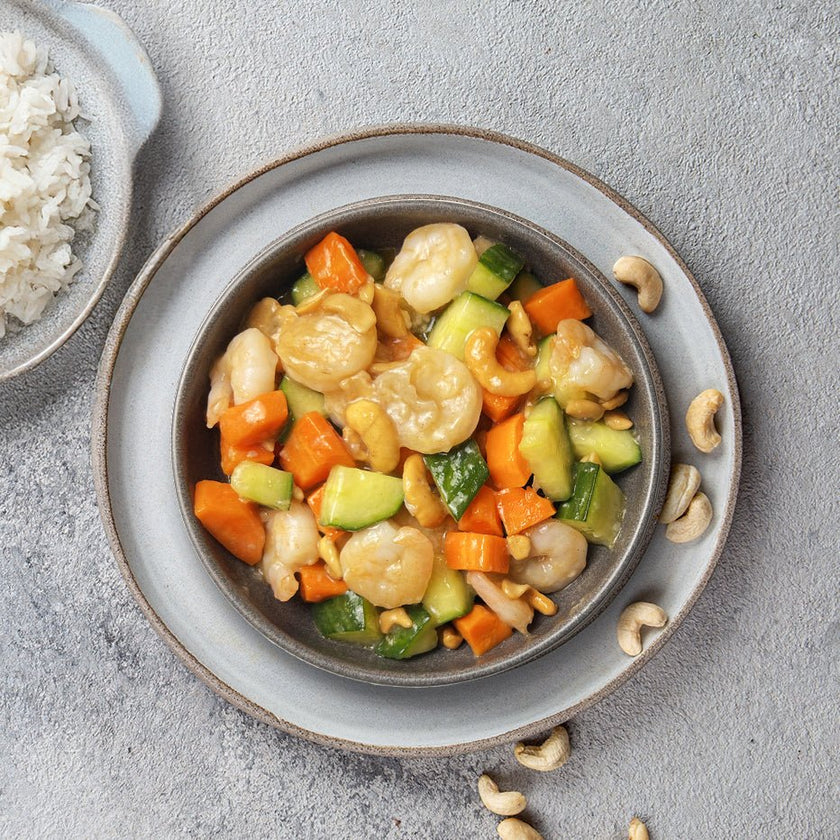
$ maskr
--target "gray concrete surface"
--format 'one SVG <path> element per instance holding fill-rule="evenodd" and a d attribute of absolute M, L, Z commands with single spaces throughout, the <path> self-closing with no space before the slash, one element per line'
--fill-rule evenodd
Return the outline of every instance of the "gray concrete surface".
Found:
<path fill-rule="evenodd" d="M 478 804 L 474 782 L 482 770 L 529 794 L 528 816 L 547 838 L 622 838 L 634 813 L 647 820 L 653 840 L 840 836 L 838 713 L 840 642 L 838 538 L 838 215 L 840 86 L 836 5 L 819 2 L 547 2 L 399 2 L 106 0 L 137 31 L 157 69 L 165 97 L 164 122 L 139 159 L 132 230 L 120 269 L 94 315 L 65 348 L 41 367 L 0 389 L 0 799 L 0 836 L 7 838 L 491 838 L 497 821 Z M 314 746 L 261 725 L 222 701 L 184 668 L 148 625 L 120 577 L 99 523 L 88 456 L 93 380 L 106 331 L 127 286 L 153 248 L 198 205 L 241 173 L 302 143 L 366 124 L 408 120 L 461 123 L 496 129 L 540 144 L 593 172 L 637 205 L 675 245 L 705 291 L 731 350 L 742 393 L 745 424 L 744 473 L 736 517 L 726 552 L 707 590 L 673 640 L 637 678 L 569 723 L 575 753 L 563 771 L 539 776 L 519 768 L 507 747 L 450 759 L 380 759 Z"/>

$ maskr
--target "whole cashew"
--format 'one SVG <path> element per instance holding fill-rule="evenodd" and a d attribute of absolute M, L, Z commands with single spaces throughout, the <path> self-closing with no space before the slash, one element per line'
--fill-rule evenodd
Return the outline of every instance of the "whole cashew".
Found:
<path fill-rule="evenodd" d="M 343 571 L 340 562 L 338 549 L 335 544 L 334 540 L 328 535 L 323 535 L 318 542 L 318 553 L 320 558 L 323 559 L 329 573 L 335 580 L 341 580 L 343 576 Z"/>
<path fill-rule="evenodd" d="M 602 408 L 606 411 L 610 411 L 618 408 L 624 405 L 627 401 L 629 397 L 629 394 L 627 390 L 620 390 L 616 395 L 609 400 L 601 401 Z"/>
<path fill-rule="evenodd" d="M 714 416 L 725 400 L 722 393 L 715 389 L 707 389 L 700 393 L 691 403 L 686 414 L 685 422 L 690 437 L 696 448 L 702 452 L 708 453 L 715 449 L 721 442 L 721 437 L 714 426 Z"/>
<path fill-rule="evenodd" d="M 679 518 L 667 525 L 665 534 L 667 539 L 675 543 L 687 543 L 699 538 L 707 529 L 713 517 L 713 509 L 709 499 L 703 492 L 698 492 L 692 499 L 686 512 Z"/>
<path fill-rule="evenodd" d="M 440 640 L 444 648 L 451 650 L 457 649 L 463 642 L 463 636 L 451 625 L 445 625 L 440 632 Z"/>
<path fill-rule="evenodd" d="M 532 339 L 533 326 L 520 300 L 514 300 L 507 306 L 511 314 L 506 325 L 511 338 L 517 347 L 530 357 L 536 357 L 537 349 Z"/>
<path fill-rule="evenodd" d="M 514 748 L 514 756 L 520 764 L 531 769 L 544 772 L 557 769 L 566 763 L 571 753 L 571 748 L 568 733 L 564 726 L 560 725 L 554 728 L 549 736 L 540 746 L 527 746 L 521 742 L 517 743 Z"/>
<path fill-rule="evenodd" d="M 529 556 L 531 549 L 531 542 L 529 537 L 523 534 L 509 535 L 506 539 L 507 547 L 511 557 L 517 560 L 523 560 Z"/>
<path fill-rule="evenodd" d="M 403 606 L 392 609 L 382 611 L 379 616 L 379 628 L 383 634 L 387 634 L 396 626 L 407 629 L 412 627 L 413 623 L 411 618 Z"/>
<path fill-rule="evenodd" d="M 543 836 L 527 823 L 514 817 L 509 817 L 499 823 L 497 827 L 497 834 L 504 840 L 543 840 Z"/>
<path fill-rule="evenodd" d="M 606 426 L 611 429 L 616 430 L 626 430 L 633 427 L 633 421 L 623 412 L 616 410 L 610 410 L 605 412 L 603 419 Z"/>
<path fill-rule="evenodd" d="M 617 638 L 619 646 L 627 655 L 635 657 L 642 651 L 641 634 L 641 628 L 645 626 L 659 628 L 664 626 L 668 619 L 667 614 L 657 605 L 647 602 L 635 602 L 626 607 L 620 615 L 617 626 Z"/>
<path fill-rule="evenodd" d="M 403 469 L 403 478 L 404 500 L 405 506 L 411 515 L 415 517 L 420 525 L 425 528 L 435 528 L 442 524 L 450 513 L 440 498 L 433 493 L 426 477 L 425 463 L 420 455 L 415 453 L 406 459 Z"/>
<path fill-rule="evenodd" d="M 366 451 L 368 461 L 375 471 L 389 473 L 397 467 L 400 457 L 400 448 L 397 432 L 392 420 L 381 406 L 372 400 L 362 399 L 350 403 L 345 410 L 346 425 L 360 437 Z"/>
<path fill-rule="evenodd" d="M 376 316 L 371 306 L 353 296 L 343 293 L 336 293 L 328 296 L 323 301 L 320 308 L 324 311 L 339 314 L 358 334 L 364 334 L 376 324 Z"/>
<path fill-rule="evenodd" d="M 663 284 L 660 274 L 648 261 L 639 256 L 623 256 L 613 265 L 613 274 L 618 282 L 635 287 L 638 293 L 638 305 L 646 313 L 652 313 L 657 307 L 663 291 Z"/>
<path fill-rule="evenodd" d="M 649 834 L 646 826 L 642 821 L 635 817 L 630 821 L 628 840 L 649 840 Z"/>
<path fill-rule="evenodd" d="M 372 307 L 377 319 L 377 328 L 383 334 L 392 338 L 401 338 L 407 336 L 409 332 L 407 322 L 407 318 L 401 306 L 402 297 L 399 293 L 376 283 L 373 296 Z"/>
<path fill-rule="evenodd" d="M 498 786 L 489 775 L 483 774 L 478 781 L 478 793 L 483 804 L 490 812 L 503 816 L 511 816 L 521 813 L 527 805 L 526 797 L 519 791 L 500 791 Z"/>
<path fill-rule="evenodd" d="M 680 463 L 676 463 L 672 466 L 669 484 L 665 501 L 659 517 L 660 522 L 666 524 L 673 522 L 684 514 L 699 488 L 701 481 L 701 474 L 695 466 Z"/>
<path fill-rule="evenodd" d="M 576 419 L 596 421 L 600 419 L 604 414 L 604 410 L 603 406 L 593 400 L 583 399 L 573 399 L 569 401 L 564 410 L 568 416 Z"/>
<path fill-rule="evenodd" d="M 532 369 L 521 371 L 508 371 L 497 360 L 496 353 L 499 337 L 491 327 L 481 327 L 471 332 L 466 342 L 464 362 L 468 368 L 482 387 L 492 394 L 504 396 L 519 396 L 528 392 L 536 385 L 536 372 Z"/>

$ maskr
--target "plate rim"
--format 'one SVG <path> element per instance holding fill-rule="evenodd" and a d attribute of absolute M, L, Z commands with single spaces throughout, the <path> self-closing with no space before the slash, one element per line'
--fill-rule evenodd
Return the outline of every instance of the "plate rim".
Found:
<path fill-rule="evenodd" d="M 470 753 L 534 736 L 564 722 L 612 693 L 640 670 L 655 655 L 680 626 L 708 584 L 726 544 L 735 511 L 742 464 L 742 418 L 738 385 L 732 361 L 716 320 L 693 274 L 665 236 L 633 205 L 596 176 L 556 154 L 534 144 L 497 131 L 458 124 L 434 123 L 391 123 L 374 125 L 326 136 L 255 167 L 207 200 L 188 219 L 166 236 L 144 263 L 127 291 L 115 315 L 104 344 L 95 380 L 92 414 L 91 461 L 100 517 L 113 555 L 133 597 L 147 619 L 178 659 L 216 694 L 263 723 L 318 744 L 365 754 L 398 757 L 437 757 Z M 704 571 L 680 608 L 653 642 L 620 673 L 588 697 L 549 716 L 510 731 L 456 744 L 411 747 L 371 744 L 314 732 L 273 714 L 227 684 L 197 659 L 164 623 L 144 595 L 133 573 L 117 530 L 109 492 L 107 450 L 111 379 L 126 330 L 141 299 L 159 269 L 178 244 L 208 213 L 242 187 L 276 168 L 325 150 L 359 141 L 391 136 L 424 135 L 459 136 L 491 142 L 540 157 L 588 183 L 640 224 L 668 253 L 691 284 L 714 336 L 732 395 L 733 433 L 733 465 L 728 495 L 720 521 L 719 538 Z"/>

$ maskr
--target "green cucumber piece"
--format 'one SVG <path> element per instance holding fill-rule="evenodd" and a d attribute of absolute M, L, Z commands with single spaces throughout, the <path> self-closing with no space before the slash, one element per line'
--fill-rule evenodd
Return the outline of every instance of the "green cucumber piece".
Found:
<path fill-rule="evenodd" d="M 376 654 L 386 658 L 402 660 L 427 652 L 435 648 L 438 642 L 435 624 L 430 615 L 420 604 L 404 607 L 412 621 L 412 626 L 408 628 L 396 626 L 381 640 L 375 649 Z"/>
<path fill-rule="evenodd" d="M 523 425 L 523 432 L 519 447 L 520 454 L 524 457 L 534 476 L 534 484 L 537 489 L 541 489 L 550 500 L 562 501 L 572 496 L 574 456 L 566 427 L 565 415 L 553 397 L 546 397 L 533 406 Z"/>
<path fill-rule="evenodd" d="M 591 453 L 595 453 L 600 460 L 606 473 L 614 474 L 635 465 L 643 459 L 641 449 L 632 430 L 613 430 L 600 421 L 587 421 L 568 418 L 568 431 L 575 457 L 580 459 Z"/>
<path fill-rule="evenodd" d="M 508 289 L 508 293 L 512 299 L 525 303 L 531 296 L 544 287 L 534 275 L 526 271 L 522 271 L 517 276 L 511 285 Z"/>
<path fill-rule="evenodd" d="M 378 252 L 362 249 L 356 249 L 357 254 L 365 269 L 375 282 L 383 282 L 386 272 L 386 266 L 384 258 Z"/>
<path fill-rule="evenodd" d="M 436 627 L 467 614 L 473 608 L 474 593 L 467 583 L 464 574 L 460 571 L 449 568 L 443 556 L 436 555 L 431 577 L 421 604 L 431 616 Z"/>
<path fill-rule="evenodd" d="M 343 594 L 312 605 L 312 614 L 315 625 L 321 634 L 327 638 L 368 646 L 374 646 L 384 638 L 379 628 L 379 612 L 373 604 L 354 592 L 349 591 Z"/>
<path fill-rule="evenodd" d="M 599 465 L 587 462 L 583 463 L 575 463 L 574 474 L 574 489 L 571 498 L 560 506 L 557 513 L 557 518 L 580 531 L 590 543 L 612 547 L 619 533 L 625 512 L 625 498 L 622 491 Z"/>
<path fill-rule="evenodd" d="M 234 469 L 230 478 L 231 486 L 240 498 L 277 510 L 288 510 L 292 499 L 293 477 L 291 473 L 251 461 L 246 460 L 238 464 Z"/>
<path fill-rule="evenodd" d="M 325 484 L 321 511 L 320 524 L 352 531 L 364 528 L 391 517 L 399 510 L 403 503 L 403 479 L 376 472 L 338 465 L 332 468 Z"/>
<path fill-rule="evenodd" d="M 433 478 L 441 497 L 455 520 L 460 520 L 470 503 L 489 477 L 489 469 L 476 443 L 472 438 L 445 453 L 424 455 L 423 459 Z"/>
<path fill-rule="evenodd" d="M 545 337 L 538 342 L 538 347 L 537 356 L 535 364 L 535 371 L 538 383 L 542 382 L 551 381 L 550 358 L 552 347 L 551 343 L 555 336 L 555 333 Z"/>
<path fill-rule="evenodd" d="M 319 292 L 320 288 L 310 274 L 307 272 L 293 284 L 291 291 L 292 302 L 296 306 L 308 298 Z"/>
<path fill-rule="evenodd" d="M 326 417 L 325 399 L 323 394 L 307 387 L 284 375 L 280 384 L 280 389 L 284 392 L 292 419 L 296 419 L 311 411 L 315 411 Z"/>
<path fill-rule="evenodd" d="M 523 267 L 525 261 L 503 243 L 496 243 L 483 251 L 474 270 L 467 281 L 467 289 L 488 299 L 495 300 L 502 292 L 506 290 Z"/>
<path fill-rule="evenodd" d="M 456 297 L 437 319 L 428 337 L 428 346 L 447 351 L 463 361 L 465 344 L 469 334 L 479 327 L 490 326 L 499 336 L 510 313 L 506 307 L 479 295 L 468 291 Z"/>

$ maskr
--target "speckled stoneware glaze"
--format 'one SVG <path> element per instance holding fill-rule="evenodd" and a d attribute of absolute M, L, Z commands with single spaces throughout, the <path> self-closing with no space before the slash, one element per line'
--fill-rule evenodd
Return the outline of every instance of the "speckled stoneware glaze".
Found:
<path fill-rule="evenodd" d="M 605 278 L 567 243 L 525 220 L 486 205 L 449 197 L 423 196 L 391 196 L 339 207 L 283 234 L 236 275 L 213 306 L 188 355 L 175 406 L 172 431 L 175 480 L 185 524 L 195 547 L 213 579 L 242 615 L 277 645 L 308 663 L 349 678 L 387 685 L 418 686 L 442 685 L 483 677 L 523 664 L 564 642 L 601 612 L 637 564 L 652 534 L 667 482 L 670 456 L 667 406 L 655 361 L 636 318 Z M 325 639 L 316 631 L 309 606 L 296 598 L 280 604 L 256 568 L 235 559 L 202 528 L 191 512 L 194 484 L 203 478 L 225 480 L 218 463 L 218 430 L 208 430 L 204 422 L 210 367 L 241 327 L 254 303 L 266 296 L 281 297 L 304 271 L 303 254 L 333 229 L 361 248 L 398 248 L 411 229 L 442 220 L 465 226 L 473 237 L 481 234 L 505 243 L 523 256 L 530 271 L 549 282 L 575 276 L 595 316 L 588 323 L 626 360 L 634 374 L 635 383 L 626 409 L 633 418 L 643 453 L 642 463 L 616 478 L 627 497 L 627 510 L 619 539 L 613 548 L 590 546 L 587 567 L 577 580 L 553 597 L 560 609 L 555 617 L 537 617 L 528 636 L 518 634 L 476 660 L 466 644 L 456 651 L 440 649 L 410 660 L 396 661 L 377 657 L 369 648 Z"/>
<path fill-rule="evenodd" d="M 161 94 L 147 55 L 127 25 L 113 12 L 93 5 L 52 0 L 36 4 L 27 0 L 10 0 L 0 6 L 0 31 L 18 30 L 40 46 L 46 46 L 57 71 L 75 84 L 84 118 L 76 121 L 77 128 L 90 141 L 92 195 L 99 205 L 94 232 L 78 236 L 72 246 L 85 265 L 68 288 L 61 291 L 45 310 L 40 320 L 0 339 L 0 382 L 32 368 L 58 349 L 77 329 L 93 309 L 117 265 L 128 228 L 132 191 L 132 168 L 137 153 L 156 127 L 161 114 Z"/>
<path fill-rule="evenodd" d="M 696 281 L 664 236 L 630 204 L 601 181 L 551 152 L 497 133 L 460 126 L 394 125 L 364 129 L 298 150 L 260 168 L 223 191 L 163 241 L 129 289 L 106 342 L 97 379 L 92 445 L 94 477 L 104 528 L 129 588 L 151 623 L 183 663 L 218 694 L 261 721 L 322 744 L 383 755 L 449 755 L 536 736 L 606 696 L 651 660 L 683 623 L 721 556 L 735 508 L 742 455 L 740 406 L 734 373 L 720 331 Z M 184 524 L 172 469 L 172 413 L 187 360 L 208 313 L 228 286 L 282 235 L 341 205 L 399 194 L 449 195 L 498 208 L 530 221 L 568 242 L 607 278 L 617 257 L 632 252 L 652 261 L 663 277 L 666 292 L 653 315 L 639 313 L 633 288 L 614 288 L 638 317 L 657 361 L 669 404 L 672 459 L 698 464 L 716 515 L 706 533 L 692 544 L 673 546 L 658 526 L 636 569 L 606 609 L 565 643 L 526 663 L 479 680 L 425 688 L 386 686 L 345 678 L 309 664 L 281 649 L 249 622 L 211 580 Z M 723 442 L 711 455 L 696 452 L 682 422 L 688 404 L 700 389 L 715 386 L 726 399 L 716 418 Z M 622 609 L 635 600 L 654 600 L 669 614 L 666 627 L 645 632 L 643 653 L 628 658 L 616 644 L 615 624 Z"/>

